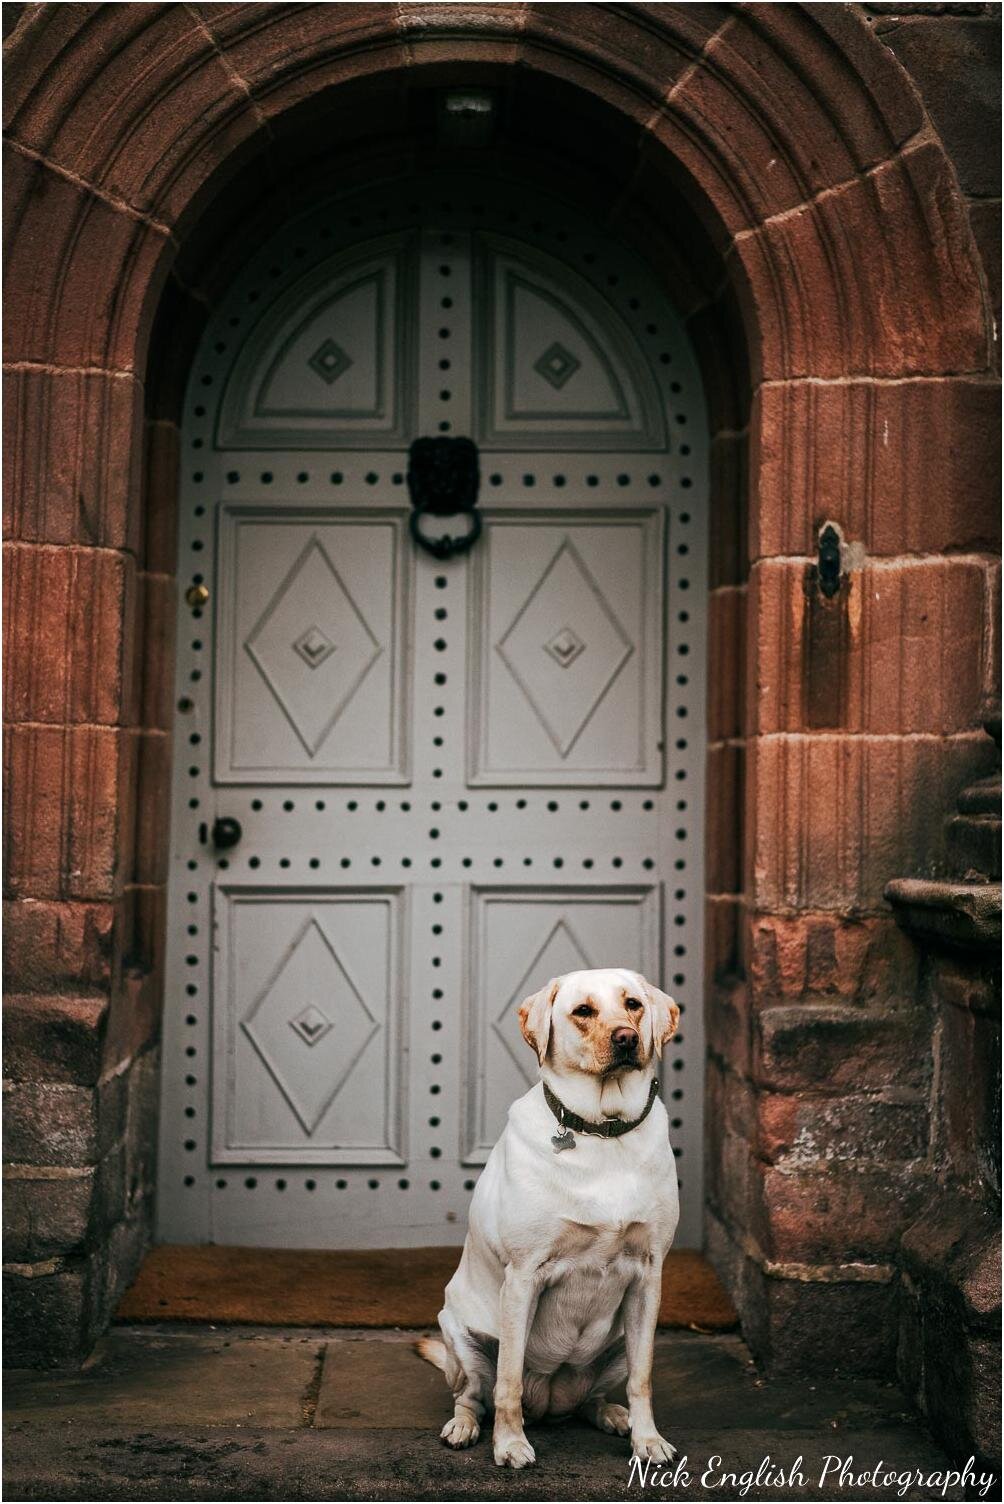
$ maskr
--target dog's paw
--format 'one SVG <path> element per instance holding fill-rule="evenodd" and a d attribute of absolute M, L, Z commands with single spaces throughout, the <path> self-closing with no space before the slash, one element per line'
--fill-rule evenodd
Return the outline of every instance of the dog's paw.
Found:
<path fill-rule="evenodd" d="M 455 1415 L 445 1424 L 440 1433 L 441 1439 L 449 1446 L 455 1449 L 462 1449 L 473 1445 L 478 1441 L 480 1433 L 479 1425 L 471 1415 L 461 1416 Z"/>
<path fill-rule="evenodd" d="M 605 1432 L 622 1436 L 628 1435 L 630 1429 L 629 1412 L 624 1406 L 614 1403 L 605 1403 L 595 1409 L 594 1422 L 597 1427 Z"/>
<path fill-rule="evenodd" d="M 666 1462 L 674 1460 L 677 1454 L 675 1447 L 656 1432 L 646 1436 L 632 1436 L 632 1450 L 635 1457 L 641 1460 L 648 1460 Z"/>
<path fill-rule="evenodd" d="M 536 1459 L 534 1450 L 523 1432 L 512 1433 L 495 1434 L 493 1446 L 495 1463 L 499 1466 L 519 1469 L 534 1463 Z"/>

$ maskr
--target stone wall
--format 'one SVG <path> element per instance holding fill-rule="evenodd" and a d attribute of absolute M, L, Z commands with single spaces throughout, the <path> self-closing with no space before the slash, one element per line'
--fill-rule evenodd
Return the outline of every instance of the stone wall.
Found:
<path fill-rule="evenodd" d="M 999 519 L 989 497 L 999 489 L 997 345 L 992 368 L 961 383 L 763 387 L 754 396 L 750 554 L 748 611 L 723 611 L 732 640 L 719 659 L 734 666 L 712 707 L 712 757 L 744 758 L 761 814 L 756 828 L 729 807 L 709 827 L 709 865 L 725 879 L 709 903 L 709 932 L 722 935 L 724 914 L 744 915 L 711 953 L 717 970 L 709 980 L 708 1155 L 708 1247 L 737 1292 L 747 1334 L 760 1354 L 782 1368 L 892 1372 L 899 1342 L 901 1238 L 928 1197 L 939 1161 L 938 1125 L 962 1089 L 939 1066 L 937 1008 L 915 943 L 898 929 L 882 895 L 892 875 L 937 871 L 945 855 L 944 822 L 960 787 L 993 764 L 993 748 L 977 731 L 985 704 L 999 693 Z M 987 305 L 1000 319 L 1000 8 L 992 5 L 890 5 L 865 6 L 867 23 L 909 73 L 952 159 L 984 265 Z M 822 600 L 812 574 L 809 519 L 833 518 L 861 552 L 836 600 Z M 807 497 L 805 510 L 769 506 L 776 497 Z M 780 434 L 783 410 L 798 404 L 800 417 Z M 757 641 L 742 644 L 744 622 L 759 622 Z"/>
<path fill-rule="evenodd" d="M 177 418 L 189 324 L 215 295 L 212 247 L 247 235 L 250 196 L 226 197 L 240 172 L 283 213 L 313 124 L 344 143 L 369 108 L 413 142 L 422 89 L 462 78 L 507 91 L 506 114 L 524 152 L 562 175 L 575 151 L 608 224 L 629 227 L 640 205 L 664 221 L 647 248 L 686 308 L 712 405 L 714 530 L 709 675 L 709 1248 L 732 1284 L 757 1353 L 780 1365 L 890 1369 L 896 1338 L 896 1248 L 930 1170 L 931 1000 L 918 981 L 918 957 L 881 900 L 884 882 L 940 860 L 943 810 L 987 762 L 979 708 L 996 671 L 992 633 L 998 562 L 996 342 L 988 277 L 994 247 L 984 104 L 999 19 L 988 7 L 637 6 L 26 6 L 10 36 L 5 445 L 7 697 L 8 1092 L 13 1224 L 7 1254 L 12 1325 L 24 1361 L 66 1362 L 84 1353 L 133 1266 L 148 1225 L 154 1063 L 162 951 Z M 830 519 L 846 539 L 841 590 L 826 601 L 814 578 L 818 527 Z M 173 379 L 156 380 L 155 327 Z M 326 166 L 351 171 L 349 146 Z"/>

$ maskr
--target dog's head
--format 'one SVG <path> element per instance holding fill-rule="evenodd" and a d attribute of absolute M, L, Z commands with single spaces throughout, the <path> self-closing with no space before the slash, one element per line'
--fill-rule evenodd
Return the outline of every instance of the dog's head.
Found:
<path fill-rule="evenodd" d="M 518 1010 L 523 1037 L 535 1051 L 541 1064 L 548 1062 L 557 1072 L 572 1071 L 603 1077 L 619 1071 L 641 1069 L 658 1056 L 679 1025 L 679 1005 L 635 971 L 617 968 L 573 972 L 551 980 L 543 989 L 525 999 Z"/>

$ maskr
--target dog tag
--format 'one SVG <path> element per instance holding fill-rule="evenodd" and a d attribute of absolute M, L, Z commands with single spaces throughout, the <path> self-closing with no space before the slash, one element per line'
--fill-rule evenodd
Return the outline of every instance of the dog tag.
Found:
<path fill-rule="evenodd" d="M 572 1131 L 567 1128 L 551 1137 L 554 1152 L 558 1153 L 575 1147 L 575 1137 Z"/>

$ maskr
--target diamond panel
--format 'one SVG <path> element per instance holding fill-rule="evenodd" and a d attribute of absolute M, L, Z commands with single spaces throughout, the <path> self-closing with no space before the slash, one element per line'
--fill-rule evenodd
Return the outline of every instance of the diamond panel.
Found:
<path fill-rule="evenodd" d="M 275 973 L 242 1022 L 242 1027 L 307 1134 L 312 1134 L 379 1026 L 315 918 L 306 921 Z M 328 1012 L 311 1000 L 304 1004 L 304 995 L 323 998 Z M 303 1043 L 311 1046 L 309 1056 L 304 1056 Z M 338 1018 L 337 1030 L 328 1015 Z"/>
<path fill-rule="evenodd" d="M 567 756 L 634 648 L 596 583 L 570 541 L 566 538 L 496 648 L 562 758 Z M 569 613 L 574 613 L 575 628 L 568 624 Z"/>
<path fill-rule="evenodd" d="M 566 626 L 548 642 L 544 645 L 545 649 L 562 668 L 569 667 L 585 649 L 585 645 L 575 632 Z"/>
<path fill-rule="evenodd" d="M 314 756 L 382 650 L 319 540 L 315 534 L 300 555 L 244 644 L 308 754 Z"/>
<path fill-rule="evenodd" d="M 326 338 L 308 360 L 308 366 L 329 385 L 334 384 L 338 379 L 353 363 L 351 358 L 332 338 Z"/>
<path fill-rule="evenodd" d="M 312 1046 L 327 1034 L 333 1026 L 330 1020 L 312 1003 L 294 1018 L 290 1020 L 290 1025 L 304 1041 L 308 1045 Z"/>
<path fill-rule="evenodd" d="M 311 668 L 315 668 L 325 661 L 335 649 L 329 639 L 315 626 L 311 626 L 294 644 L 294 649 Z"/>
<path fill-rule="evenodd" d="M 543 353 L 534 364 L 534 369 L 556 390 L 560 390 L 580 367 L 580 361 L 559 342 L 555 341 Z"/>

